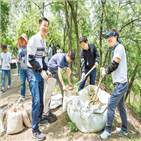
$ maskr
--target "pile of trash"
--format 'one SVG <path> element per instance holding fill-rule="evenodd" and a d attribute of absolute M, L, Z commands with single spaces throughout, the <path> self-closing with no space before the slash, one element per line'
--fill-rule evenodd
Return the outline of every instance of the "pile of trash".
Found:
<path fill-rule="evenodd" d="M 98 87 L 94 85 L 89 85 L 77 93 L 79 94 L 78 95 L 74 95 L 70 97 L 69 96 L 67 107 L 67 113 L 70 118 L 73 121 L 71 122 L 75 122 L 76 126 L 80 131 L 85 132 L 97 132 L 101 130 L 105 127 L 107 119 L 107 107 L 108 101 L 110 97 L 110 94 L 100 89 L 99 90 L 96 96 L 98 98 L 94 98 L 97 99 L 93 102 L 92 106 L 89 106 L 92 98 L 97 90 Z"/>
<path fill-rule="evenodd" d="M 21 132 L 25 127 L 25 126 L 27 127 L 31 127 L 31 123 L 32 119 L 31 114 L 31 105 L 25 105 L 16 103 L 14 104 L 10 104 L 6 107 L 2 109 L 1 110 L 1 133 L 4 133 L 2 132 L 7 131 L 7 134 L 13 134 Z"/>

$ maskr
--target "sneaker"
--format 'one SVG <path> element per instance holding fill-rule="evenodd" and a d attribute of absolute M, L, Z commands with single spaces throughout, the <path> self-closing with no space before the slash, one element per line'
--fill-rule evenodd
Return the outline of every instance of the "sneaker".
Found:
<path fill-rule="evenodd" d="M 104 131 L 100 136 L 101 139 L 104 140 L 108 140 L 106 139 L 110 138 L 111 134 L 112 133 L 110 133 L 105 130 Z"/>
<path fill-rule="evenodd" d="M 20 97 L 18 101 L 17 102 L 19 103 L 25 101 L 25 98 L 24 97 Z"/>
<path fill-rule="evenodd" d="M 1 90 L 1 91 L 5 92 L 5 88 L 3 86 Z"/>
<path fill-rule="evenodd" d="M 41 125 L 45 125 L 48 124 L 48 120 L 43 119 L 39 121 L 40 126 Z"/>
<path fill-rule="evenodd" d="M 10 85 L 8 85 L 7 89 L 10 89 Z"/>
<path fill-rule="evenodd" d="M 32 137 L 37 139 L 40 140 L 44 140 L 46 136 L 42 133 L 41 134 L 40 130 L 36 130 L 38 131 L 33 131 L 32 133 Z"/>
<path fill-rule="evenodd" d="M 128 132 L 126 131 L 124 131 L 120 128 L 116 127 L 116 131 L 121 133 L 125 136 L 129 135 L 128 134 Z"/>

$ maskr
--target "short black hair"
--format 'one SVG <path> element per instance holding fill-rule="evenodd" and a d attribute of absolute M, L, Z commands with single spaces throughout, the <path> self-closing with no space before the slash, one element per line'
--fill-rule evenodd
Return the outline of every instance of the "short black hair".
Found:
<path fill-rule="evenodd" d="M 55 46 L 58 47 L 60 48 L 60 45 Z"/>
<path fill-rule="evenodd" d="M 85 44 L 88 40 L 86 36 L 82 36 L 80 39 L 79 43 L 81 44 L 81 42 L 85 42 Z"/>
<path fill-rule="evenodd" d="M 49 20 L 47 18 L 43 17 L 39 19 L 39 26 L 41 24 L 43 20 L 47 21 L 49 26 Z"/>
<path fill-rule="evenodd" d="M 117 42 L 119 38 L 119 33 L 115 30 L 117 29 L 111 29 L 112 30 L 109 30 L 113 32 L 117 34 L 114 36 L 117 36 Z"/>
<path fill-rule="evenodd" d="M 68 50 L 70 51 L 66 54 L 70 54 L 69 55 L 70 58 L 73 62 L 75 58 L 75 54 L 72 50 Z"/>

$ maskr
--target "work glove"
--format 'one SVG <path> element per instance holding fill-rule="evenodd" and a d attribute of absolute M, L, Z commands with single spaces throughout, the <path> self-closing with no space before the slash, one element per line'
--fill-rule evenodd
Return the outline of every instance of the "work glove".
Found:
<path fill-rule="evenodd" d="M 95 63 L 96 69 L 98 66 L 98 62 Z"/>
<path fill-rule="evenodd" d="M 85 73 L 83 71 L 82 76 L 82 80 L 85 80 L 86 76 L 85 78 Z"/>
<path fill-rule="evenodd" d="M 42 70 L 42 72 L 40 73 L 43 79 L 48 80 L 48 74 L 47 76 L 46 71 Z"/>
<path fill-rule="evenodd" d="M 52 76 L 51 72 L 47 70 L 46 73 L 48 77 L 49 78 L 53 77 Z"/>
<path fill-rule="evenodd" d="M 8 64 L 7 67 L 10 68 L 10 64 Z"/>
<path fill-rule="evenodd" d="M 65 85 L 63 87 L 63 91 L 65 91 L 66 93 L 67 89 Z"/>
<path fill-rule="evenodd" d="M 102 70 L 102 74 L 100 75 L 104 76 L 106 73 L 106 69 L 104 68 L 100 68 L 100 73 Z"/>

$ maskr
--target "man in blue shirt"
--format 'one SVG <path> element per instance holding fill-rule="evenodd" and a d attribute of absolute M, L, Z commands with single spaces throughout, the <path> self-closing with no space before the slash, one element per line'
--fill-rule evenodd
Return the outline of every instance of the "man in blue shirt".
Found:
<path fill-rule="evenodd" d="M 63 81 L 61 73 L 63 68 L 65 67 L 66 69 L 66 74 L 68 81 L 70 87 L 71 85 L 70 78 L 69 67 L 69 63 L 73 61 L 75 59 L 75 55 L 73 51 L 71 49 L 67 54 L 64 53 L 60 53 L 56 54 L 53 56 L 52 57 L 48 63 L 48 69 L 51 73 L 53 78 L 55 78 L 56 79 L 60 89 L 62 95 L 63 97 L 64 91 L 68 91 L 66 89 L 66 87 Z"/>

